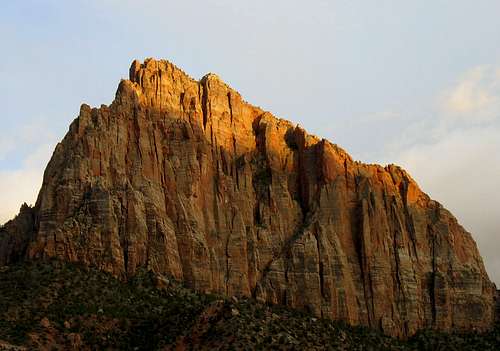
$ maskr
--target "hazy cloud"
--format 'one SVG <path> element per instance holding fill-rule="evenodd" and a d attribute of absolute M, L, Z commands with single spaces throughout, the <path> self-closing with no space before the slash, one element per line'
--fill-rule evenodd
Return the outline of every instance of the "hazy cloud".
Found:
<path fill-rule="evenodd" d="M 22 203 L 34 204 L 41 182 L 42 173 L 41 169 L 29 168 L 11 171 L 0 171 L 0 178 L 3 180 L 0 183 L 0 193 L 2 193 L 2 206 L 0 206 L 0 224 L 2 224 L 13 218 L 18 213 Z"/>
<path fill-rule="evenodd" d="M 441 107 L 441 111 L 448 120 L 456 122 L 458 120 L 465 123 L 476 123 L 487 122 L 497 118 L 500 114 L 500 69 L 492 66 L 485 65 L 473 68 L 462 77 L 455 86 L 443 93 L 440 101 Z"/>
<path fill-rule="evenodd" d="M 34 204 L 39 190 L 42 183 L 43 172 L 47 163 L 51 156 L 55 146 L 54 136 L 47 129 L 43 127 L 40 120 L 33 124 L 20 128 L 16 134 L 4 139 L 0 143 L 0 161 L 10 155 L 13 150 L 19 151 L 19 149 L 24 148 L 24 158 L 17 167 L 0 167 L 0 191 L 2 202 L 0 206 L 0 225 L 11 219 L 18 213 L 22 203 Z"/>

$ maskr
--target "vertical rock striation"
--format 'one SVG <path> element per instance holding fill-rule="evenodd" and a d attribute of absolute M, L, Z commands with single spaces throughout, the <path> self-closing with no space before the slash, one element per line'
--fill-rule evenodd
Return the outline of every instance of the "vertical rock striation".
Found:
<path fill-rule="evenodd" d="M 63 141 L 58 144 L 44 174 L 43 185 L 34 209 L 24 208 L 18 218 L 5 226 L 0 233 L 0 263 L 7 263 L 21 256 L 32 258 L 58 257 L 65 260 L 82 262 L 122 276 L 132 275 L 139 266 L 170 274 L 196 289 L 250 297 L 310 310 L 317 315 L 375 327 L 391 335 L 406 337 L 425 327 L 446 330 L 483 330 L 490 327 L 494 318 L 494 285 L 490 282 L 473 239 L 447 210 L 424 194 L 405 171 L 394 165 L 384 167 L 356 162 L 340 147 L 306 133 L 303 129 L 243 101 L 240 95 L 211 73 L 196 81 L 169 62 L 149 59 L 142 63 L 134 61 L 130 69 L 130 79 L 121 81 L 113 104 L 94 109 L 84 104 Z"/>

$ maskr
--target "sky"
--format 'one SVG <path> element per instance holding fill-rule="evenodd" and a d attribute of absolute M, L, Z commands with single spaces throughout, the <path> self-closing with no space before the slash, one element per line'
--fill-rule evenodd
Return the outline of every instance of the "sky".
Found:
<path fill-rule="evenodd" d="M 358 160 L 371 163 L 396 163 L 407 169 L 425 192 L 448 208 L 475 238 L 491 278 L 500 286 L 500 185 L 500 28 L 498 21 L 500 2 L 496 0 L 423 0 L 419 1 L 379 0 L 242 1 L 234 0 L 177 1 L 87 0 L 3 1 L 0 13 L 0 106 L 0 224 L 13 218 L 23 202 L 34 203 L 41 184 L 43 171 L 57 142 L 62 139 L 82 103 L 98 106 L 112 102 L 120 78 L 126 78 L 131 60 L 152 57 L 168 59 L 197 79 L 213 71 L 252 103 L 299 124 L 310 132 L 340 145 Z"/>

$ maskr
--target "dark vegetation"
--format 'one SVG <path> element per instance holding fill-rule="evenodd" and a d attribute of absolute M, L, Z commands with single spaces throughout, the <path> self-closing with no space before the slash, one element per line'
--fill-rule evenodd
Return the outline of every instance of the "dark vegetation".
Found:
<path fill-rule="evenodd" d="M 401 342 L 364 327 L 352 327 L 340 322 L 318 319 L 309 314 L 277 306 L 267 306 L 251 300 L 233 298 L 229 299 L 194 292 L 171 280 L 143 271 L 127 283 L 122 282 L 103 272 L 71 264 L 65 264 L 56 261 L 28 263 L 0 268 L 0 340 L 10 344 L 26 346 L 26 349 L 151 350 L 187 349 L 256 350 L 272 349 L 309 350 L 500 350 L 500 326 L 486 334 L 446 334 L 429 331 L 421 332 L 408 341 Z"/>

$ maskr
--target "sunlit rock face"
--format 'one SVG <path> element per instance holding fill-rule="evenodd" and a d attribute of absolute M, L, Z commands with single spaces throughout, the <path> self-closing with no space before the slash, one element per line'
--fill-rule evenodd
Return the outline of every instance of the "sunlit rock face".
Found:
<path fill-rule="evenodd" d="M 84 105 L 63 141 L 57 146 L 45 172 L 43 185 L 34 209 L 24 209 L 24 215 L 6 225 L 0 234 L 0 263 L 6 264 L 22 256 L 29 258 L 58 258 L 92 265 L 120 276 L 132 275 L 140 266 L 171 275 L 195 289 L 239 296 L 251 296 L 261 300 L 309 310 L 320 316 L 378 328 L 391 335 L 406 337 L 425 327 L 447 330 L 483 330 L 490 327 L 494 318 L 494 285 L 490 282 L 473 239 L 447 210 L 424 194 L 405 171 L 396 166 L 367 165 L 355 161 L 338 146 L 307 134 L 303 129 L 243 101 L 241 96 L 212 73 L 197 82 L 169 62 L 149 59 L 142 63 L 134 61 L 130 69 L 130 79 L 121 81 L 112 105 L 94 108 Z"/>

